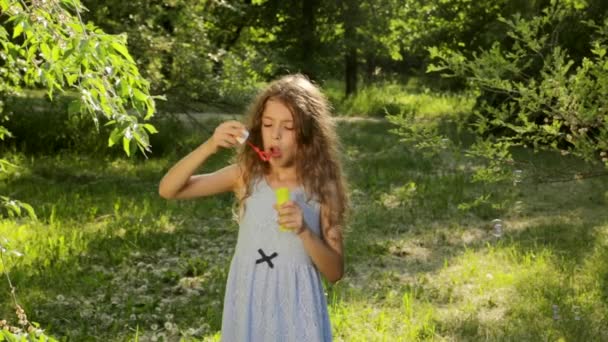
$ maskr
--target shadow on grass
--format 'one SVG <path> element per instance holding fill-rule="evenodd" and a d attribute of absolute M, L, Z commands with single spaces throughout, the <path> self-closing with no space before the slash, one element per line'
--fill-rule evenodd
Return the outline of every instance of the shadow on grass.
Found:
<path fill-rule="evenodd" d="M 502 285 L 499 280 L 488 289 L 482 292 L 487 299 L 472 315 L 473 319 L 466 320 L 455 317 L 440 325 L 442 330 L 463 339 L 482 338 L 493 340 L 569 340 L 593 341 L 606 340 L 608 333 L 606 329 L 608 308 L 606 304 L 608 273 L 607 252 L 608 216 L 590 218 L 586 221 L 570 223 L 564 218 L 547 218 L 541 223 L 532 223 L 518 232 L 512 232 L 502 241 L 490 247 L 479 246 L 475 253 L 488 257 L 486 250 L 493 250 L 489 262 L 497 263 L 480 270 L 508 280 Z M 497 314 L 492 318 L 493 309 L 499 309 Z M 503 302 L 498 307 L 494 302 Z M 498 253 L 502 253 L 500 257 L 493 257 Z M 471 329 L 477 333 L 471 335 Z"/>
<path fill-rule="evenodd" d="M 236 242 L 237 230 L 231 216 L 232 196 L 228 194 L 191 201 L 167 201 L 158 196 L 158 183 L 167 166 L 165 161 L 151 161 L 135 165 L 125 160 L 100 160 L 84 156 L 64 156 L 60 158 L 36 157 L 22 165 L 22 173 L 4 185 L 2 192 L 12 191 L 15 197 L 34 206 L 40 222 L 17 221 L 7 222 L 6 231 L 1 233 L 20 245 L 25 257 L 11 260 L 10 274 L 17 289 L 18 297 L 32 321 L 38 322 L 52 334 L 67 337 L 71 340 L 123 340 L 137 331 L 166 330 L 167 323 L 176 324 L 181 330 L 192 329 L 197 336 L 220 330 L 222 302 L 229 262 Z M 0 317 L 14 318 L 14 311 L 11 304 L 0 306 Z M 0 303 L 11 303 L 9 292 L 2 291 Z M 219 163 L 224 156 L 218 156 L 209 166 Z"/>
<path fill-rule="evenodd" d="M 437 295 L 427 285 L 434 277 L 466 252 L 483 252 L 495 245 L 514 248 L 518 254 L 529 256 L 548 253 L 555 267 L 554 274 L 560 281 L 549 281 L 543 276 L 531 275 L 520 280 L 513 287 L 522 294 L 505 304 L 503 321 L 491 326 L 482 318 L 483 312 L 474 312 L 467 318 L 458 317 L 452 322 L 438 322 L 439 330 L 467 339 L 485 338 L 504 340 L 584 339 L 589 340 L 606 339 L 606 308 L 608 263 L 597 256 L 603 249 L 598 247 L 607 238 L 596 229 L 608 221 L 605 207 L 608 185 L 600 179 L 589 179 L 576 182 L 539 183 L 540 178 L 560 177 L 564 170 L 587 168 L 576 159 L 558 157 L 550 153 L 531 154 L 526 152 L 515 155 L 523 161 L 520 165 L 526 177 L 523 184 L 503 191 L 512 191 L 512 201 L 518 208 L 509 207 L 497 210 L 461 212 L 456 205 L 470 199 L 475 190 L 467 175 L 444 169 L 445 161 L 416 152 L 387 132 L 392 126 L 388 123 L 353 122 L 341 126 L 346 153 L 346 164 L 353 191 L 353 210 L 350 229 L 347 233 L 347 284 L 334 286 L 329 293 L 336 301 L 360 300 L 365 294 L 374 293 L 372 301 L 380 303 L 392 290 L 421 292 L 420 300 L 436 303 L 440 307 L 450 304 L 443 295 Z M 416 183 L 416 193 L 409 202 L 390 203 L 390 191 L 409 182 Z M 505 233 L 499 243 L 491 233 L 490 220 L 501 217 L 506 224 Z M 552 317 L 553 304 L 569 313 L 554 321 Z M 544 287 L 543 293 L 532 293 L 526 289 Z M 581 284 L 573 278 L 592 277 L 589 281 Z M 353 284 L 362 291 L 354 295 L 349 287 Z M 581 311 L 577 319 L 570 313 L 576 308 Z M 584 303 L 584 298 L 596 298 L 595 303 Z"/>
<path fill-rule="evenodd" d="M 28 289 L 22 297 L 31 318 L 61 335 L 77 338 L 125 336 L 138 326 L 144 330 L 174 322 L 180 327 L 206 327 L 205 332 L 218 331 L 221 323 L 221 305 L 229 261 L 237 234 L 230 226 L 231 196 L 187 202 L 168 202 L 157 198 L 157 183 L 174 160 L 151 160 L 140 164 L 82 161 L 58 158 L 39 161 L 29 172 L 11 182 L 10 187 L 19 193 L 19 199 L 34 204 L 42 221 L 49 223 L 48 241 L 39 246 L 40 258 L 30 264 L 17 266 L 11 271 L 18 285 Z M 343 282 L 329 288 L 329 296 L 345 302 L 363 297 L 368 303 L 381 302 L 391 290 L 415 292 L 418 300 L 425 300 L 439 307 L 450 305 L 448 298 L 431 286 L 435 276 L 467 251 L 482 252 L 496 244 L 489 230 L 488 220 L 494 211 L 468 213 L 458 210 L 457 204 L 470 198 L 476 191 L 466 175 L 444 168 L 446 156 L 426 156 L 399 142 L 397 137 L 387 131 L 393 126 L 386 122 L 342 122 L 339 127 L 345 150 L 345 166 L 352 188 L 353 212 L 345 240 L 347 273 Z M 559 196 L 564 187 L 544 185 L 520 190 L 523 211 L 504 218 L 507 225 L 501 245 L 514 247 L 520 255 L 529 255 L 547 252 L 562 265 L 557 271 L 559 282 L 545 282 L 543 277 L 525 276 L 513 286 L 523 294 L 505 306 L 505 324 L 493 329 L 474 312 L 468 319 L 437 323 L 439 330 L 463 337 L 478 339 L 490 333 L 500 339 L 536 337 L 575 336 L 579 325 L 553 326 L 550 310 L 554 302 L 568 310 L 574 305 L 562 293 L 576 292 L 577 286 L 568 283 L 582 266 L 588 269 L 589 284 L 599 284 L 600 298 L 608 298 L 606 255 L 598 246 L 600 238 L 592 227 L 606 220 L 600 205 L 591 203 L 607 190 L 602 182 L 588 181 L 568 189 L 568 196 Z M 581 325 L 590 334 L 595 334 L 606 306 L 581 303 L 581 310 L 590 321 Z M 416 183 L 416 190 L 410 201 L 391 204 L 392 191 L 410 182 Z M 61 252 L 60 236 L 68 237 L 79 228 L 86 232 L 81 236 L 83 248 Z M 225 163 L 225 155 L 207 165 L 211 170 Z M 361 293 L 349 293 L 346 284 L 360 286 Z M 534 329 L 549 329 L 551 335 L 536 333 Z M 567 208 L 571 214 L 560 217 L 562 208 Z M 545 290 L 539 293 L 531 289 L 544 286 Z M 543 318 L 526 325 L 534 316 Z M 519 227 L 510 223 L 521 220 Z"/>
<path fill-rule="evenodd" d="M 87 246 L 80 250 L 70 249 L 61 251 L 55 250 L 62 247 L 52 241 L 64 236 L 49 237 L 50 246 L 43 246 L 45 255 L 40 255 L 31 263 L 14 265 L 10 271 L 13 282 L 18 289 L 18 296 L 32 321 L 39 322 L 54 335 L 67 337 L 71 340 L 80 340 L 93 338 L 105 340 L 117 340 L 134 334 L 137 328 L 140 332 L 152 330 L 154 326 L 163 328 L 167 322 L 176 324 L 183 331 L 189 328 L 198 329 L 204 328 L 201 334 L 219 330 L 221 326 L 222 303 L 228 268 L 236 240 L 237 231 L 225 217 L 219 218 L 210 217 L 177 222 L 177 217 L 151 228 L 155 224 L 149 219 L 139 223 L 123 218 L 108 222 L 101 231 L 82 236 L 78 244 Z M 199 206 L 199 211 L 209 216 L 214 210 Z M 2 314 L 6 317 L 12 316 L 9 308 L 3 305 Z M 8 293 L 4 294 L 1 302 L 9 303 Z"/>

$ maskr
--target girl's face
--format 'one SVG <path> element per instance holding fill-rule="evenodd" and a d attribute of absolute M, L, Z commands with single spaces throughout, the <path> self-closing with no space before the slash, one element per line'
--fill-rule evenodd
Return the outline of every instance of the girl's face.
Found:
<path fill-rule="evenodd" d="M 265 152 L 270 153 L 271 157 L 269 162 L 272 166 L 283 167 L 288 167 L 293 165 L 295 160 L 295 156 L 297 148 L 293 116 L 290 109 L 279 100 L 269 99 L 266 103 L 262 117 L 262 135 Z"/>

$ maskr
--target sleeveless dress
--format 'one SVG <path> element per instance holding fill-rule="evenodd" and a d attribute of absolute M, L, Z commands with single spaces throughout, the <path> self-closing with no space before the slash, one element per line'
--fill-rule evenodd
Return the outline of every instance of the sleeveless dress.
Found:
<path fill-rule="evenodd" d="M 307 253 L 299 237 L 291 231 L 284 232 L 279 230 L 276 211 L 272 206 L 276 201 L 275 192 L 266 181 L 265 177 L 260 177 L 254 184 L 252 194 L 245 201 L 245 210 L 240 224 L 236 248 L 232 259 L 228 276 L 223 309 L 221 341 L 228 342 L 268 342 L 277 341 L 320 342 L 332 340 L 331 329 L 326 300 L 320 274 Z M 305 221 L 314 234 L 320 235 L 320 206 L 318 202 L 307 197 L 303 187 L 290 190 L 290 199 L 296 202 L 301 207 Z"/>

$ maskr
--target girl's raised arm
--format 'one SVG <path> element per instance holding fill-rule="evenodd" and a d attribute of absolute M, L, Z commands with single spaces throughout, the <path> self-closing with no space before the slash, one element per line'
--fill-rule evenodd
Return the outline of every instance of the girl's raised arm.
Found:
<path fill-rule="evenodd" d="M 212 154 L 216 153 L 219 147 L 231 148 L 239 144 L 235 138 L 242 135 L 245 129 L 244 125 L 237 121 L 227 121 L 217 127 L 212 137 L 174 165 L 166 174 L 161 181 L 159 185 L 159 193 L 161 197 L 168 199 L 185 199 L 212 195 L 233 190 L 237 187 L 240 171 L 237 165 L 230 165 L 213 173 L 197 175 L 193 175 L 194 171 L 206 161 Z"/>

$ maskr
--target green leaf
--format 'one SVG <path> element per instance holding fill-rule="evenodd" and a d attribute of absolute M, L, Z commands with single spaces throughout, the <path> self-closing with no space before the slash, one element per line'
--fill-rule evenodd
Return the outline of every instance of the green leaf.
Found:
<path fill-rule="evenodd" d="M 111 133 L 108 142 L 108 146 L 111 147 L 117 143 L 121 136 L 121 131 L 119 128 L 115 128 Z"/>
<path fill-rule="evenodd" d="M 66 80 L 68 84 L 68 85 L 72 86 L 77 80 L 78 79 L 78 75 L 76 74 L 69 74 L 65 75 Z"/>
<path fill-rule="evenodd" d="M 146 102 L 147 100 L 147 96 L 143 92 L 136 88 L 134 89 L 133 90 L 133 94 L 135 98 L 136 99 L 142 102 Z"/>
<path fill-rule="evenodd" d="M 146 120 L 153 116 L 155 108 L 153 99 L 151 98 L 149 98 L 147 102 L 147 111 L 146 115 L 144 119 Z"/>
<path fill-rule="evenodd" d="M 54 47 L 53 45 L 51 56 L 52 56 L 52 60 L 57 61 L 59 60 L 60 52 L 59 48 L 56 44 Z"/>
<path fill-rule="evenodd" d="M 111 44 L 114 49 L 121 54 L 131 62 L 134 63 L 134 61 L 130 55 L 127 49 L 123 44 L 116 42 L 112 42 L 112 44 Z"/>
<path fill-rule="evenodd" d="M 30 217 L 31 218 L 35 220 L 37 220 L 37 217 L 34 210 L 32 206 L 26 203 L 20 202 L 21 206 L 25 209 Z"/>
<path fill-rule="evenodd" d="M 24 25 L 24 23 L 23 22 L 19 22 L 14 26 L 13 37 L 14 38 L 18 37 L 23 31 Z"/>
<path fill-rule="evenodd" d="M 52 60 L 52 55 L 50 47 L 46 43 L 42 43 L 40 46 L 41 51 L 44 57 L 48 60 Z"/>
<path fill-rule="evenodd" d="M 126 138 L 128 137 L 123 137 L 123 148 L 127 155 L 128 156 L 130 156 L 130 149 L 129 147 L 130 143 L 130 139 Z"/>
<path fill-rule="evenodd" d="M 153 134 L 158 133 L 158 132 L 154 126 L 150 124 L 143 124 L 143 127 L 151 134 Z"/>
<path fill-rule="evenodd" d="M 135 139 L 139 145 L 142 145 L 147 147 L 149 144 L 149 140 L 144 130 L 140 128 L 133 130 L 133 135 Z"/>
<path fill-rule="evenodd" d="M 70 26 L 75 32 L 75 33 L 79 34 L 83 33 L 83 29 L 81 25 L 77 23 L 69 23 L 68 26 Z"/>
<path fill-rule="evenodd" d="M 126 81 L 121 80 L 119 81 L 120 85 L 120 94 L 122 97 L 126 97 L 129 96 L 129 87 Z"/>
<path fill-rule="evenodd" d="M 0 38 L 6 39 L 8 37 L 8 33 L 4 27 L 2 26 L 0 26 Z"/>

